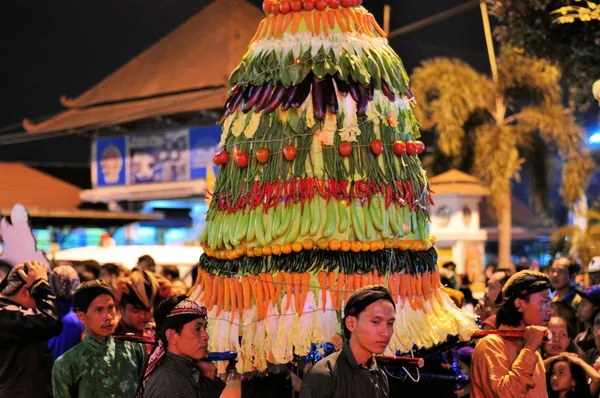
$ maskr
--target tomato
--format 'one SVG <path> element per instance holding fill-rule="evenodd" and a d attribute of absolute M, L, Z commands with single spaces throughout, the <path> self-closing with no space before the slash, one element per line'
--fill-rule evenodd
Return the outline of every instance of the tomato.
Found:
<path fill-rule="evenodd" d="M 267 148 L 263 148 L 256 151 L 256 157 L 259 162 L 259 163 L 264 164 L 268 161 L 270 153 L 268 149 Z"/>
<path fill-rule="evenodd" d="M 378 139 L 374 139 L 376 140 L 371 141 L 370 146 L 372 152 L 376 155 L 380 155 L 383 151 L 383 144 L 382 140 Z"/>
<path fill-rule="evenodd" d="M 264 0 L 262 6 L 263 10 L 267 15 L 272 12 L 271 11 L 272 5 L 271 0 Z"/>
<path fill-rule="evenodd" d="M 424 144 L 420 141 L 408 141 L 406 144 L 406 150 L 409 155 L 417 155 L 421 154 L 424 150 Z"/>
<path fill-rule="evenodd" d="M 352 150 L 352 144 L 349 142 L 341 142 L 338 149 L 341 156 L 346 157 L 347 157 L 351 154 Z"/>
<path fill-rule="evenodd" d="M 213 162 L 216 164 L 214 165 L 219 165 L 226 164 L 228 160 L 229 156 L 227 152 L 226 151 L 222 151 L 217 153 L 213 156 Z"/>
<path fill-rule="evenodd" d="M 283 150 L 284 156 L 286 160 L 291 161 L 296 157 L 296 153 L 297 151 L 296 147 L 295 147 L 291 145 L 288 145 L 283 148 Z"/>
<path fill-rule="evenodd" d="M 274 15 L 278 15 L 280 12 L 280 6 L 279 1 L 272 1 L 271 11 Z"/>
<path fill-rule="evenodd" d="M 407 151 L 406 144 L 402 141 L 394 141 L 392 145 L 392 149 L 394 153 L 395 154 L 399 156 L 405 154 Z"/>
<path fill-rule="evenodd" d="M 359 6 L 362 5 L 362 0 L 355 0 L 355 6 Z"/>
<path fill-rule="evenodd" d="M 310 11 L 314 9 L 316 4 L 316 0 L 302 0 L 303 8 L 305 10 Z"/>
<path fill-rule="evenodd" d="M 315 3 L 317 10 L 322 11 L 326 9 L 328 5 L 328 1 L 326 0 L 316 0 L 316 3 Z"/>
<path fill-rule="evenodd" d="M 290 2 L 291 10 L 295 12 L 302 10 L 302 0 L 291 0 Z"/>
<path fill-rule="evenodd" d="M 328 4 L 330 8 L 335 9 L 339 7 L 340 5 L 340 0 L 328 0 Z"/>
<path fill-rule="evenodd" d="M 286 14 L 290 12 L 291 10 L 290 0 L 281 0 L 280 3 L 279 9 L 282 14 Z"/>
<path fill-rule="evenodd" d="M 213 156 L 213 163 L 218 166 L 221 164 L 220 161 L 220 151 L 219 153 L 215 153 Z"/>
<path fill-rule="evenodd" d="M 247 167 L 249 159 L 249 155 L 247 153 L 243 152 L 239 152 L 236 156 L 235 159 L 237 164 L 240 168 L 244 168 Z"/>
<path fill-rule="evenodd" d="M 340 5 L 345 8 L 348 8 L 354 6 L 354 0 L 340 0 Z M 264 5 L 263 6 L 264 8 Z"/>

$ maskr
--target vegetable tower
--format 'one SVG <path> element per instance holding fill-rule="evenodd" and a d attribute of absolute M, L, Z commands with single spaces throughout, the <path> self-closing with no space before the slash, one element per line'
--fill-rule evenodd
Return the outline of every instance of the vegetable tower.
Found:
<path fill-rule="evenodd" d="M 428 348 L 445 341 L 450 334 L 467 339 L 476 328 L 475 319 L 459 310 L 441 289 L 432 237 L 428 235 L 429 208 L 433 203 L 427 179 L 418 156 L 425 149 L 419 139 L 419 127 L 411 110 L 412 99 L 407 73 L 372 15 L 355 0 L 300 0 L 264 1 L 265 15 L 241 62 L 230 76 L 231 92 L 224 109 L 221 151 L 213 157 L 219 171 L 200 242 L 204 249 L 193 297 L 209 309 L 211 352 L 236 351 L 238 372 L 266 371 L 268 364 L 284 364 L 310 353 L 312 345 L 340 341 L 342 309 L 352 291 L 371 284 L 387 285 L 397 301 L 395 332 L 386 353 L 407 352 L 415 347 Z"/>

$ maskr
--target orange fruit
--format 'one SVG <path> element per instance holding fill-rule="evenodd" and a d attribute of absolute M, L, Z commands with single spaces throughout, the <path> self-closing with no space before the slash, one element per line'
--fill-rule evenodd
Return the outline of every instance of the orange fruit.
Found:
<path fill-rule="evenodd" d="M 292 249 L 294 252 L 298 252 L 302 251 L 303 247 L 303 243 L 298 241 L 292 244 Z"/>
<path fill-rule="evenodd" d="M 362 242 L 361 245 L 361 249 L 363 252 L 367 252 L 370 251 L 370 242 Z"/>
<path fill-rule="evenodd" d="M 343 240 L 341 243 L 341 250 L 345 252 L 349 251 L 351 248 L 351 242 L 347 240 Z"/>
<path fill-rule="evenodd" d="M 341 246 L 341 243 L 339 239 L 334 238 L 329 241 L 329 249 L 333 251 L 337 251 L 340 250 Z"/>
<path fill-rule="evenodd" d="M 229 250 L 228 252 L 227 250 L 226 256 L 227 260 L 231 260 L 230 261 L 234 259 L 234 257 L 233 250 Z"/>
<path fill-rule="evenodd" d="M 402 242 L 401 239 L 397 238 L 393 238 L 392 243 L 393 248 L 396 249 L 400 248 Z"/>
<path fill-rule="evenodd" d="M 254 247 L 250 246 L 249 248 L 248 246 L 247 252 L 247 256 L 249 257 L 253 257 L 255 256 Z"/>
<path fill-rule="evenodd" d="M 387 238 L 383 240 L 383 244 L 385 249 L 391 249 L 393 245 L 393 243 L 391 239 Z"/>
<path fill-rule="evenodd" d="M 242 254 L 242 256 L 246 254 L 246 247 L 241 247 L 238 249 L 240 253 L 241 256 Z"/>
<path fill-rule="evenodd" d="M 272 254 L 275 255 L 280 255 L 281 253 L 281 246 L 278 244 L 274 244 L 271 246 Z"/>
<path fill-rule="evenodd" d="M 269 246 L 265 246 L 262 248 L 262 252 L 264 256 L 270 256 L 272 253 L 272 248 Z"/>
<path fill-rule="evenodd" d="M 409 247 L 411 243 L 411 240 L 402 240 L 399 248 L 402 250 L 407 250 Z"/>
<path fill-rule="evenodd" d="M 285 243 L 285 244 L 281 246 L 281 252 L 284 254 L 290 254 L 292 251 L 292 245 L 289 243 Z"/>
<path fill-rule="evenodd" d="M 351 251 L 355 253 L 357 253 L 361 251 L 362 247 L 361 242 L 359 241 L 352 241 L 351 244 Z"/>
<path fill-rule="evenodd" d="M 302 243 L 304 249 L 307 250 L 312 250 L 314 247 L 314 241 L 310 238 L 305 238 Z"/>
<path fill-rule="evenodd" d="M 370 251 L 378 251 L 383 249 L 384 247 L 384 245 L 382 241 L 380 240 L 376 240 L 378 241 L 372 241 L 370 244 Z"/>
<path fill-rule="evenodd" d="M 322 250 L 324 250 L 328 248 L 329 246 L 329 241 L 325 238 L 322 237 L 317 240 L 317 247 Z"/>

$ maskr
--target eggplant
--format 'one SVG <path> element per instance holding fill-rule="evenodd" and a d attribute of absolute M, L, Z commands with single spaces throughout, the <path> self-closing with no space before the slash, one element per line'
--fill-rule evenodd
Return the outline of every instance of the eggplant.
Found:
<path fill-rule="evenodd" d="M 349 84 L 341 79 L 337 73 L 334 78 L 335 78 L 335 81 L 337 89 L 340 94 L 345 97 L 348 95 L 349 89 Z"/>
<path fill-rule="evenodd" d="M 240 91 L 242 91 L 240 86 L 236 84 L 232 89 L 230 94 L 228 98 L 225 103 L 224 107 L 225 109 L 229 109 L 231 104 L 233 100 Z"/>
<path fill-rule="evenodd" d="M 310 92 L 313 79 L 313 74 L 309 73 L 303 81 L 299 84 L 294 97 L 291 104 L 295 108 L 299 108 L 304 102 L 308 96 Z"/>
<path fill-rule="evenodd" d="M 357 83 L 358 88 L 360 92 L 360 100 L 357 105 L 357 116 L 361 116 L 365 114 L 368 106 L 368 88 L 363 85 L 359 83 Z"/>
<path fill-rule="evenodd" d="M 371 101 L 373 100 L 374 96 L 374 81 L 372 78 L 368 87 L 367 94 L 368 92 L 368 100 Z"/>
<path fill-rule="evenodd" d="M 384 79 L 381 79 L 382 86 L 382 90 L 385 96 L 392 102 L 396 101 L 395 100 L 395 95 L 388 85 Z"/>
<path fill-rule="evenodd" d="M 414 98 L 411 90 L 409 89 L 408 89 L 405 95 L 407 98 L 408 99 L 410 100 Z"/>
<path fill-rule="evenodd" d="M 262 111 L 267 104 L 268 101 L 271 97 L 273 93 L 274 88 L 274 84 L 272 80 L 271 79 L 264 87 L 259 100 L 256 104 L 254 111 L 256 113 Z"/>
<path fill-rule="evenodd" d="M 349 86 L 349 91 L 351 96 L 356 103 L 360 102 L 360 91 L 357 83 L 351 80 L 350 79 Z"/>
<path fill-rule="evenodd" d="M 285 86 L 280 82 L 279 82 L 273 91 L 273 93 L 266 106 L 263 110 L 263 112 L 268 113 L 272 112 L 281 104 L 283 99 L 286 92 Z"/>
<path fill-rule="evenodd" d="M 238 90 L 235 96 L 232 100 L 229 107 L 228 111 L 228 115 L 235 113 L 237 109 L 243 98 L 243 90 L 239 89 L 241 90 Z"/>
<path fill-rule="evenodd" d="M 294 85 L 287 89 L 283 98 L 282 104 L 282 108 L 280 108 L 284 111 L 288 110 L 290 108 L 295 95 L 298 89 L 298 85 Z"/>
<path fill-rule="evenodd" d="M 327 76 L 323 82 L 324 93 L 324 97 L 326 105 L 327 110 L 333 114 L 337 114 L 338 110 L 338 104 L 337 97 L 335 89 L 333 82 L 333 77 Z"/>
<path fill-rule="evenodd" d="M 314 115 L 317 120 L 322 120 L 325 118 L 326 110 L 324 94 L 324 82 L 318 80 L 315 75 L 313 79 L 312 92 L 312 99 L 313 105 Z"/>
<path fill-rule="evenodd" d="M 242 104 L 242 110 L 245 114 L 246 113 L 252 109 L 252 108 L 260 98 L 264 86 L 251 86 L 251 87 L 248 94 L 248 100 L 244 99 L 243 103 Z"/>

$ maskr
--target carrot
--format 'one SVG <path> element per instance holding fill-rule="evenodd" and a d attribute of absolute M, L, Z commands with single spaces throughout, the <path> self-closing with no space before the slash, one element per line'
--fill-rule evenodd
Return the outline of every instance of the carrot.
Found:
<path fill-rule="evenodd" d="M 217 304 L 217 309 L 216 316 L 218 316 L 223 308 L 224 292 L 224 277 L 218 277 L 218 282 L 217 289 L 218 287 Z"/>
<path fill-rule="evenodd" d="M 354 290 L 353 283 L 354 279 L 354 275 L 352 274 L 348 274 L 347 276 L 346 274 L 345 294 L 345 301 L 347 302 L 351 294 Z"/>
<path fill-rule="evenodd" d="M 368 273 L 363 273 L 362 275 L 361 273 L 360 283 L 360 287 L 362 288 L 367 286 L 369 281 Z"/>
<path fill-rule="evenodd" d="M 277 301 L 278 297 L 278 296 L 275 295 L 275 286 L 273 276 L 271 273 L 266 273 L 265 275 L 269 292 L 269 295 L 273 305 L 275 305 Z"/>
<path fill-rule="evenodd" d="M 206 288 L 205 294 L 203 298 L 202 302 L 208 309 L 208 305 L 210 301 L 212 294 L 212 292 L 213 278 L 211 274 L 207 273 Z"/>
<path fill-rule="evenodd" d="M 423 294 L 422 282 L 422 278 L 421 274 L 417 274 L 415 278 L 416 284 L 416 294 L 422 296 Z"/>
<path fill-rule="evenodd" d="M 217 300 L 218 294 L 218 285 L 220 277 L 215 275 L 212 281 L 212 287 L 211 296 L 208 305 L 207 309 L 210 311 L 215 304 Z"/>
<path fill-rule="evenodd" d="M 243 295 L 243 305 L 244 309 L 248 309 L 250 308 L 251 298 L 251 291 L 250 282 L 247 277 L 242 277 L 242 282 L 241 280 Z"/>
<path fill-rule="evenodd" d="M 369 286 L 373 285 L 374 278 L 373 277 L 373 272 L 371 271 L 367 274 L 368 276 L 368 284 Z"/>
<path fill-rule="evenodd" d="M 276 23 L 274 33 L 274 37 L 275 39 L 279 38 L 282 32 L 282 26 L 283 18 L 283 14 L 278 14 L 276 17 Z M 288 15 L 290 14 L 285 14 Z"/>
<path fill-rule="evenodd" d="M 353 29 L 352 20 L 351 14 L 350 16 L 350 11 L 345 8 L 341 10 L 341 12 L 344 17 L 346 22 L 347 29 L 350 33 Z"/>
<path fill-rule="evenodd" d="M 324 35 L 327 36 L 328 36 L 329 32 L 329 25 L 327 19 L 327 15 L 323 15 L 322 14 L 321 19 L 323 23 L 323 27 L 322 25 Z"/>
<path fill-rule="evenodd" d="M 285 33 L 285 32 L 289 26 L 292 21 L 292 13 L 287 13 L 283 19 L 281 31 L 281 34 Z"/>
<path fill-rule="evenodd" d="M 391 273 L 389 278 L 389 282 L 388 286 L 394 300 L 396 300 L 398 295 L 399 295 L 399 274 L 395 273 Z"/>
<path fill-rule="evenodd" d="M 428 296 L 431 291 L 431 273 L 430 271 L 426 271 L 423 275 L 422 282 L 422 286 L 423 294 Z"/>
<path fill-rule="evenodd" d="M 336 281 L 336 276 L 335 272 L 329 272 L 328 275 L 328 287 L 330 292 L 333 305 L 334 309 L 336 306 L 337 295 L 335 283 Z"/>
<path fill-rule="evenodd" d="M 326 308 L 327 286 L 327 272 L 325 271 L 319 271 L 318 274 L 317 274 L 321 292 L 322 309 L 324 313 Z"/>
<path fill-rule="evenodd" d="M 285 272 L 286 293 L 288 297 L 287 305 L 286 307 L 286 311 L 290 309 L 289 308 L 291 304 L 291 297 L 293 293 L 293 277 L 292 273 L 287 272 L 286 274 Z"/>
<path fill-rule="evenodd" d="M 340 310 L 344 291 L 344 286 L 345 276 L 344 272 L 339 272 L 338 275 L 337 280 L 337 284 L 336 299 L 335 306 L 336 310 Z"/>
<path fill-rule="evenodd" d="M 298 313 L 303 313 L 304 307 L 308 292 L 309 288 L 310 280 L 310 273 L 308 272 L 304 272 L 306 273 L 299 274 L 301 278 L 300 283 L 301 288 L 300 301 L 300 305 L 297 307 L 299 308 Z"/>
<path fill-rule="evenodd" d="M 308 11 L 302 11 L 302 16 L 306 24 L 307 28 L 308 31 L 312 34 L 314 34 L 314 30 L 312 20 L 312 14 Z"/>
<path fill-rule="evenodd" d="M 243 286 L 242 282 L 238 279 L 235 279 L 234 282 L 235 282 L 235 286 L 236 300 L 238 308 L 239 315 L 241 320 L 241 318 L 243 314 L 243 309 L 246 308 L 244 302 Z"/>
<path fill-rule="evenodd" d="M 296 306 L 296 312 L 300 314 L 300 309 L 304 307 L 300 307 L 300 298 L 301 288 L 302 278 L 300 273 L 292 273 L 293 282 L 294 288 L 294 294 Z"/>
<path fill-rule="evenodd" d="M 224 312 L 228 312 L 230 308 L 231 302 L 231 301 L 230 278 L 224 278 L 224 294 L 223 301 L 224 299 L 223 306 L 223 310 Z"/>
<path fill-rule="evenodd" d="M 260 32 L 261 34 L 264 24 L 265 24 L 265 20 L 263 18 L 260 23 L 255 34 L 251 40 L 251 43 L 255 41 L 260 37 Z"/>
<path fill-rule="evenodd" d="M 320 18 L 321 16 L 319 11 L 315 11 L 313 14 L 314 18 L 314 31 L 316 35 L 319 35 L 320 33 L 321 26 L 321 22 Z"/>
<path fill-rule="evenodd" d="M 335 22 L 336 24 L 335 17 L 335 12 L 333 11 L 328 11 L 326 12 L 328 19 L 329 25 L 333 30 L 335 27 Z"/>
<path fill-rule="evenodd" d="M 297 32 L 299 25 L 302 19 L 302 15 L 300 13 L 296 12 L 294 12 L 292 17 L 293 17 L 291 33 L 293 35 Z"/>
<path fill-rule="evenodd" d="M 380 281 L 379 276 L 378 270 L 379 269 L 375 268 L 374 269 L 372 272 L 372 283 L 377 284 L 379 284 Z"/>
<path fill-rule="evenodd" d="M 354 22 L 356 30 L 359 32 L 361 31 L 361 23 L 359 22 L 359 18 L 355 10 L 351 9 L 347 11 L 348 12 Z"/>
<path fill-rule="evenodd" d="M 258 319 L 264 319 L 266 312 L 266 303 L 264 293 L 263 285 L 260 279 L 256 277 L 253 284 L 250 284 L 255 291 L 255 298 L 258 308 Z"/>
<path fill-rule="evenodd" d="M 283 272 L 279 272 L 277 275 L 276 290 L 274 296 L 276 300 L 279 300 L 280 295 L 284 285 L 284 274 Z"/>
<path fill-rule="evenodd" d="M 402 300 L 404 303 L 407 296 L 408 286 L 408 275 L 405 273 L 401 274 L 399 274 L 399 293 Z"/>
<path fill-rule="evenodd" d="M 265 300 L 265 305 L 269 305 L 268 304 L 270 300 L 270 296 L 268 286 L 268 284 L 266 280 L 266 275 L 265 273 L 261 273 L 257 278 L 257 282 L 262 284 Z"/>
<path fill-rule="evenodd" d="M 276 17 L 272 16 L 274 17 L 269 17 L 267 31 L 266 29 L 265 34 L 267 39 L 272 36 L 274 35 L 274 33 L 276 26 Z"/>
<path fill-rule="evenodd" d="M 385 286 L 385 279 L 386 279 L 385 275 L 381 275 L 380 277 L 379 275 L 379 283 L 380 285 Z"/>
<path fill-rule="evenodd" d="M 193 291 L 199 284 L 201 288 L 201 295 L 205 290 L 205 284 L 204 284 L 206 272 L 201 268 L 199 268 L 199 272 L 194 283 L 189 291 Z"/>
<path fill-rule="evenodd" d="M 346 33 L 348 30 L 345 25 L 344 18 L 342 15 L 342 11 L 338 8 L 333 11 L 333 13 L 334 13 L 341 31 L 343 32 L 341 33 Z"/>
<path fill-rule="evenodd" d="M 354 291 L 360 290 L 362 286 L 362 281 L 361 274 L 355 274 L 354 279 Z"/>
<path fill-rule="evenodd" d="M 373 24 L 373 25 L 376 30 L 380 35 L 382 37 L 387 37 L 387 34 L 381 28 L 377 23 L 372 16 L 371 17 Z"/>
<path fill-rule="evenodd" d="M 233 319 L 237 310 L 237 304 L 236 291 L 235 284 L 236 280 L 232 277 L 229 281 L 229 285 L 231 305 L 231 319 Z"/>

